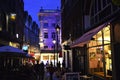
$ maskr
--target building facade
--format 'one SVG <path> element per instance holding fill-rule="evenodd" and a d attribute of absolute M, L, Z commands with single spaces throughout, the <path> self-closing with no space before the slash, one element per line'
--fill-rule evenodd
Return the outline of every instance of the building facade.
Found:
<path fill-rule="evenodd" d="M 71 45 L 73 57 L 73 62 L 81 63 L 80 64 L 78 64 L 78 66 L 77 70 L 74 70 L 74 67 L 73 67 L 73 71 L 80 71 L 81 72 L 85 74 L 90 74 L 94 76 L 94 79 L 101 80 L 107 80 L 105 79 L 112 80 L 118 80 L 120 79 L 119 75 L 117 75 L 119 71 L 119 67 L 118 63 L 119 59 L 119 40 L 119 17 L 120 19 L 119 12 L 119 7 L 114 4 L 113 3 L 111 0 L 84 0 L 83 3 L 82 7 L 81 5 L 82 11 L 79 13 L 82 13 L 82 18 L 79 18 L 79 20 L 82 20 L 79 23 L 83 22 L 82 23 L 82 24 L 78 26 L 78 29 L 80 33 L 81 27 L 82 26 L 83 31 L 79 37 L 73 38 L 70 47 Z M 77 3 L 80 7 L 79 2 L 80 1 L 74 1 L 70 0 L 70 1 L 67 0 L 63 0 L 64 4 L 68 4 L 72 2 L 73 3 L 73 2 L 76 3 L 76 8 L 74 7 L 70 13 L 66 12 L 67 8 L 64 12 L 63 10 L 63 18 L 64 17 L 64 15 L 67 16 L 71 14 L 74 15 L 72 12 L 74 12 L 74 10 L 76 10 L 80 11 L 79 7 L 77 7 Z M 68 21 L 66 23 L 63 21 L 67 18 L 64 18 L 63 19 L 62 26 L 66 31 L 67 29 L 66 24 Z M 74 55 L 76 58 L 79 57 L 77 61 L 74 59 Z M 76 28 L 71 26 L 72 30 L 75 30 Z M 67 37 L 66 36 L 64 31 L 63 36 L 64 34 L 63 38 Z M 77 19 L 70 19 L 73 20 L 77 23 Z M 64 7 L 64 9 L 68 7 L 68 6 Z M 74 63 L 73 66 L 74 66 L 76 66 Z M 72 31 L 67 31 L 70 32 Z M 73 37 L 75 36 L 70 36 Z M 73 16 L 75 17 L 77 16 Z M 68 26 L 70 26 L 69 24 Z M 72 32 L 71 34 L 73 34 Z"/>
<path fill-rule="evenodd" d="M 16 65 L 17 67 L 25 64 L 23 63 L 25 59 L 26 58 L 27 58 L 26 54 L 25 53 L 21 51 L 23 43 L 24 26 L 24 5 L 23 0 L 4 0 L 0 1 L 0 44 L 1 50 L 4 50 L 0 52 L 1 56 L 0 54 L 0 70 L 2 73 L 6 71 L 11 71 L 16 68 Z M 5 50 L 7 51 L 4 51 Z"/>
<path fill-rule="evenodd" d="M 29 15 L 27 11 L 25 11 L 24 14 L 24 20 L 25 24 L 24 31 L 23 46 L 22 49 L 27 52 L 29 53 L 27 54 L 33 55 L 31 56 L 35 57 L 36 60 L 39 60 L 40 58 L 40 53 L 39 38 L 39 31 L 40 33 L 39 29 L 40 31 L 38 24 L 34 21 L 33 21 L 31 16 Z"/>
<path fill-rule="evenodd" d="M 7 0 L 3 0 L 5 1 L 0 1 L 0 21 L 1 19 L 0 24 L 0 45 L 2 46 L 4 45 L 8 45 L 13 46 L 18 48 L 22 48 L 23 38 L 23 34 L 24 24 L 23 20 L 24 8 L 24 4 L 22 0 L 16 0 L 18 1 L 14 0 L 11 1 Z"/>
<path fill-rule="evenodd" d="M 11 1 L 7 0 L 3 0 L 5 1 L 0 1 L 0 46 L 4 46 L 7 45 L 15 47 L 21 49 L 23 49 L 23 47 L 27 42 L 27 44 L 29 43 L 30 47 L 29 45 L 29 50 L 26 52 L 30 53 L 30 52 L 34 54 L 35 53 L 39 53 L 40 55 L 39 51 L 40 47 L 39 49 L 39 29 L 37 24 L 32 19 L 30 15 L 24 11 L 24 4 L 23 0 L 16 0 L 18 1 L 14 0 Z"/>
<path fill-rule="evenodd" d="M 76 0 L 77 1 L 69 0 L 61 0 L 61 18 L 62 16 L 61 20 L 62 24 L 61 22 L 62 26 L 62 45 L 64 46 L 68 46 L 70 47 L 71 42 L 78 38 L 82 35 L 84 31 L 83 22 L 83 1 L 81 0 L 82 1 Z M 64 66 L 69 68 L 73 71 L 81 71 L 84 69 L 81 70 L 80 67 L 80 65 L 82 69 L 82 67 L 84 58 L 83 58 L 82 62 L 79 61 L 79 57 L 76 55 L 80 55 L 76 53 L 78 52 L 72 52 L 72 50 L 73 49 L 69 49 L 69 50 L 63 50 L 63 53 L 66 65 Z M 76 51 L 76 49 L 80 49 L 78 48 L 73 48 L 74 49 L 73 51 Z M 81 56 L 84 56 L 82 52 Z M 62 48 L 64 49 L 64 47 Z"/>
<path fill-rule="evenodd" d="M 39 19 L 40 23 L 40 36 L 39 34 L 40 38 L 40 42 L 41 56 L 41 61 L 44 61 L 45 64 L 47 61 L 51 62 L 51 60 L 54 64 L 54 62 L 56 63 L 58 59 L 59 58 L 57 53 L 56 51 L 60 50 L 59 46 L 60 48 L 61 38 L 61 30 L 58 32 L 56 32 L 56 28 L 55 30 L 56 26 L 62 27 L 61 26 L 61 14 L 59 9 L 52 10 L 48 9 L 43 9 L 41 8 L 38 14 Z M 53 41 L 54 39 L 56 43 L 53 43 Z M 57 42 L 58 44 L 58 45 L 56 44 Z"/>

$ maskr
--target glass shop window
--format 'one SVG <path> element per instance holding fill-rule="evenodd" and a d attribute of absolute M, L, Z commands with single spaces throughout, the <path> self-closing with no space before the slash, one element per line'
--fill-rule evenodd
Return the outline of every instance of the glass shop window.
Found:
<path fill-rule="evenodd" d="M 108 25 L 105 27 L 95 35 L 93 37 L 93 41 L 92 39 L 88 45 L 89 47 L 88 51 L 89 53 L 88 52 L 89 56 L 89 71 L 91 74 L 100 73 L 98 72 L 103 72 L 104 75 L 104 65 L 106 69 L 106 73 L 109 74 L 110 72 L 111 70 L 112 72 L 112 64 L 111 53 L 110 38 L 110 25 Z"/>

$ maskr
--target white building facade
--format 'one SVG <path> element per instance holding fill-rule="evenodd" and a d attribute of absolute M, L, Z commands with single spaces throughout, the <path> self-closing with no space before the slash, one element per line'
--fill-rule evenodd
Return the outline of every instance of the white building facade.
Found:
<path fill-rule="evenodd" d="M 43 61 L 45 65 L 47 61 L 49 62 L 53 62 L 55 65 L 57 61 L 60 61 L 61 63 L 61 58 L 59 58 L 59 53 L 56 52 L 59 51 L 61 48 L 60 43 L 61 45 L 61 27 L 58 33 L 56 30 L 56 29 L 57 24 L 60 28 L 61 26 L 61 14 L 59 9 L 52 10 L 48 9 L 43 9 L 41 8 L 38 15 L 40 23 L 40 35 L 39 33 L 40 41 L 40 46 L 41 52 L 40 61 Z M 53 39 L 54 40 L 57 42 L 58 42 L 58 47 L 56 43 L 53 43 Z"/>

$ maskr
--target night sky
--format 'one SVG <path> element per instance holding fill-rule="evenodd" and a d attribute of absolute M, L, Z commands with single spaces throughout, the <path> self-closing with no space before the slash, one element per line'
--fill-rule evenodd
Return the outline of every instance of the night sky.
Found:
<path fill-rule="evenodd" d="M 38 16 L 37 16 L 39 11 L 42 6 L 44 10 L 45 9 L 57 9 L 58 6 L 60 10 L 60 0 L 23 0 L 24 2 L 24 10 L 27 11 L 28 11 L 29 15 L 31 15 L 33 20 L 37 22 L 38 26 L 39 25 Z"/>

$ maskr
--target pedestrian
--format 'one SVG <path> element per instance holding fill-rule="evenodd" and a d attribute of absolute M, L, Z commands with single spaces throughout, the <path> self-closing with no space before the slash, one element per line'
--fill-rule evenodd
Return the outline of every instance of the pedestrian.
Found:
<path fill-rule="evenodd" d="M 49 62 L 47 60 L 46 65 L 46 67 L 49 67 Z"/>
<path fill-rule="evenodd" d="M 53 66 L 53 64 L 51 60 L 50 65 L 52 68 Z"/>
<path fill-rule="evenodd" d="M 45 72 L 43 60 L 40 65 L 40 80 L 44 80 L 44 74 Z"/>
<path fill-rule="evenodd" d="M 39 61 L 36 62 L 38 63 L 34 65 L 34 69 L 36 73 L 37 77 L 38 80 L 40 80 L 40 66 Z"/>
<path fill-rule="evenodd" d="M 51 63 L 49 69 L 50 76 L 50 80 L 53 80 L 53 77 L 52 76 L 54 72 L 54 68 L 52 62 Z"/>
<path fill-rule="evenodd" d="M 65 60 L 63 60 L 62 65 L 62 67 L 66 68 L 65 67 Z"/>
<path fill-rule="evenodd" d="M 49 67 L 46 67 L 45 70 L 45 76 L 44 80 L 50 80 L 50 78 Z"/>
<path fill-rule="evenodd" d="M 56 68 L 53 74 L 53 80 L 61 80 L 61 72 L 60 68 Z"/>
<path fill-rule="evenodd" d="M 61 66 L 60 60 L 57 64 L 57 66 L 60 70 Z"/>

